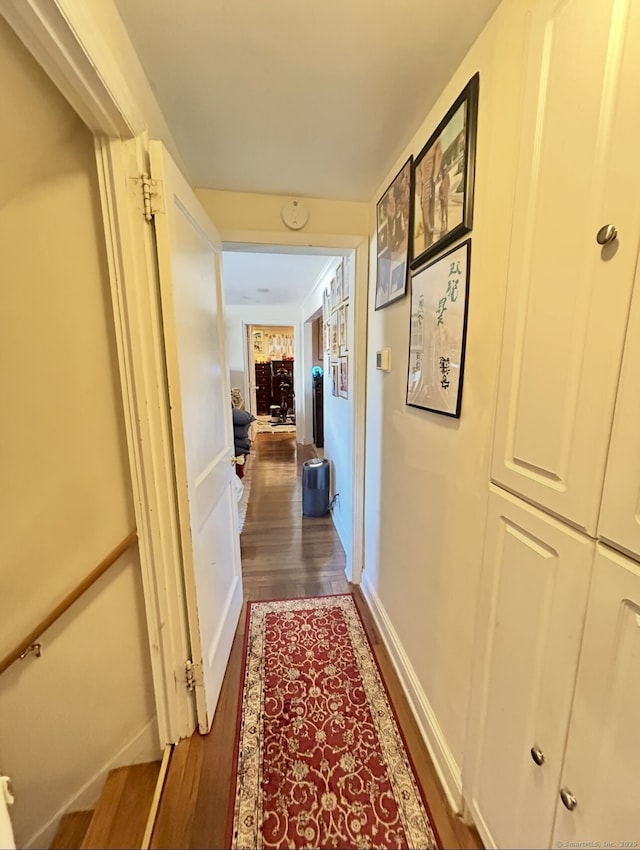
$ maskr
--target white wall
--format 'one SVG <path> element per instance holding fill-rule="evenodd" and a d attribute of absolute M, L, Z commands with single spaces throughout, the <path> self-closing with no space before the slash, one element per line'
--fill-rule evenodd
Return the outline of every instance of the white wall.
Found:
<path fill-rule="evenodd" d="M 63 812 L 91 808 L 96 802 L 110 768 L 161 758 L 149 661 L 139 560 L 135 549 L 126 554 L 41 637 L 43 656 L 17 662 L 2 675 L 0 687 L 0 752 L 3 768 L 13 779 L 16 801 L 10 811 L 18 847 L 48 847 Z"/>
<path fill-rule="evenodd" d="M 0 314 L 4 318 L 0 344 L 0 391 L 4 411 L 1 442 L 0 537 L 4 549 L 0 561 L 0 656 L 8 652 L 135 527 L 92 136 L 69 107 L 4 22 L 0 18 L 0 108 L 6 117 L 0 145 L 4 167 L 0 179 L 0 248 L 6 273 L 0 292 Z M 16 662 L 0 679 L 0 754 L 2 770 L 15 778 L 16 803 L 13 812 L 19 846 L 26 843 L 115 755 L 140 735 L 144 758 L 158 757 L 158 743 L 138 559 L 135 547 L 43 638 L 44 658 Z"/>
<path fill-rule="evenodd" d="M 325 354 L 323 366 L 324 370 L 324 457 L 329 460 L 331 471 L 331 496 L 339 494 L 332 512 L 333 521 L 345 552 L 347 576 L 351 576 L 353 568 L 353 443 L 354 434 L 352 382 L 354 378 L 351 355 L 349 359 L 349 382 L 350 390 L 348 398 L 334 397 L 331 390 L 331 379 L 330 358 Z M 329 285 L 339 261 L 334 263 L 302 305 L 302 317 L 307 321 L 322 307 L 324 291 Z M 353 304 L 355 288 L 353 252 L 344 259 L 344 274 L 349 280 L 350 301 L 348 339 L 354 340 L 354 315 Z M 308 363 L 312 358 L 312 340 L 311 325 L 307 323 Z M 309 411 L 311 403 L 310 381 L 308 391 Z"/>
<path fill-rule="evenodd" d="M 368 231 L 368 208 L 366 203 L 339 201 L 305 197 L 305 205 L 309 211 L 309 219 L 303 230 L 294 233 L 286 228 L 281 219 L 281 207 L 290 200 L 289 196 L 237 192 L 200 188 L 195 192 L 220 233 L 223 242 L 257 243 L 261 244 L 314 246 L 327 243 L 312 237 L 321 236 L 349 236 L 366 235 Z M 338 241 L 332 239 L 327 245 L 339 245 Z"/>
<path fill-rule="evenodd" d="M 365 566 L 363 586 L 394 655 L 453 803 L 459 806 L 475 620 L 487 500 L 491 438 L 514 186 L 525 31 L 525 2 L 504 0 L 425 120 L 386 175 L 370 205 L 371 266 L 369 296 L 369 361 L 367 379 Z M 480 73 L 479 118 L 467 344 L 461 418 L 456 420 L 405 405 L 410 306 L 409 296 L 376 313 L 374 309 L 376 248 L 375 243 L 375 204 L 409 154 L 417 155 L 459 92 L 478 69 Z M 375 371 L 372 353 L 384 346 L 391 349 L 391 373 Z"/>

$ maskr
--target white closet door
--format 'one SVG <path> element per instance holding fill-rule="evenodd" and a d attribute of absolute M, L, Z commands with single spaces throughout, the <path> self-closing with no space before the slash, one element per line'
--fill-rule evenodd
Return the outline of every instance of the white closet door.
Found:
<path fill-rule="evenodd" d="M 562 776 L 562 788 L 568 803 L 572 804 L 569 793 L 575 798 L 575 809 L 569 810 L 559 798 L 553 842 L 553 847 L 586 846 L 636 849 L 640 842 L 640 564 L 603 546 L 598 546 L 596 556 L 566 755 Z"/>
<path fill-rule="evenodd" d="M 468 800 L 475 823 L 487 847 L 514 848 L 541 848 L 550 847 L 555 805 L 568 724 L 595 542 L 519 499 L 491 487 L 483 572 L 483 602 L 478 616 L 487 623 L 485 641 L 476 660 L 473 715 L 475 724 L 469 735 L 473 765 Z"/>
<path fill-rule="evenodd" d="M 635 556 L 640 556 L 640 441 L 639 434 L 640 412 L 640 271 L 638 269 L 628 328 L 606 472 L 603 498 L 598 529 L 599 536 Z"/>
<path fill-rule="evenodd" d="M 612 417 L 640 229 L 635 159 L 630 153 L 630 140 L 640 138 L 640 99 L 637 95 L 637 35 L 634 26 L 626 30 L 631 0 L 539 0 L 532 12 L 520 160 L 516 196 L 492 471 L 492 480 L 595 536 Z M 602 248 L 595 239 L 600 227 L 614 224 L 620 236 Z"/>

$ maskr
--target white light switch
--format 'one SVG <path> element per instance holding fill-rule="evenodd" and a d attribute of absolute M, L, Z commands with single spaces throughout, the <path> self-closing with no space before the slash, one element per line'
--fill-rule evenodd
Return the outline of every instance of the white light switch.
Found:
<path fill-rule="evenodd" d="M 376 352 L 376 368 L 383 371 L 390 372 L 390 348 L 385 348 Z"/>

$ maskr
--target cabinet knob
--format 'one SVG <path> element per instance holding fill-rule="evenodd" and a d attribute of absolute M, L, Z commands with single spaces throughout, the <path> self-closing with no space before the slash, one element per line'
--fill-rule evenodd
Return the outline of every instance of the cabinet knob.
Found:
<path fill-rule="evenodd" d="M 564 805 L 569 811 L 573 811 L 577 806 L 577 799 L 573 793 L 568 788 L 564 787 L 560 791 L 560 797 Z"/>
<path fill-rule="evenodd" d="M 543 751 L 537 746 L 533 746 L 530 751 L 532 758 L 536 765 L 541 766 L 545 760 L 545 756 Z"/>
<path fill-rule="evenodd" d="M 600 228 L 596 236 L 597 243 L 603 246 L 613 241 L 617 238 L 617 230 L 615 226 L 611 224 L 607 224 Z"/>

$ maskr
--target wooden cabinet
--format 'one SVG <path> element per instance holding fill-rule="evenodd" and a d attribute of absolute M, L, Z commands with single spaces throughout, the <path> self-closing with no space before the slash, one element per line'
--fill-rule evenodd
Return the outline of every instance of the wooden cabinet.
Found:
<path fill-rule="evenodd" d="M 486 538 L 484 572 L 487 590 L 480 615 L 486 624 L 486 639 L 482 658 L 477 660 L 475 676 L 475 730 L 470 737 L 473 744 L 473 777 L 467 801 L 487 847 L 550 847 L 555 810 L 589 584 L 594 541 L 512 495 L 491 488 Z M 531 754 L 534 747 L 541 752 L 542 764 L 538 765 Z"/>
<path fill-rule="evenodd" d="M 256 394 L 256 406 L 258 415 L 268 415 L 270 411 L 270 407 L 272 403 L 271 384 L 271 363 L 255 363 Z"/>
<path fill-rule="evenodd" d="M 640 229 L 637 162 L 629 153 L 630 140 L 640 137 L 640 100 L 637 96 L 639 42 L 638 1 L 601 0 L 586 6 L 583 0 L 539 0 L 532 7 L 521 141 L 509 268 L 509 277 L 492 466 L 492 480 L 595 536 Z M 607 223 L 615 224 L 619 237 L 602 248 L 596 241 L 597 230 Z"/>
<path fill-rule="evenodd" d="M 290 360 L 274 360 L 269 362 L 255 364 L 256 390 L 256 405 L 258 415 L 270 414 L 272 405 L 285 406 L 292 414 L 295 408 L 294 401 L 294 362 Z"/>

